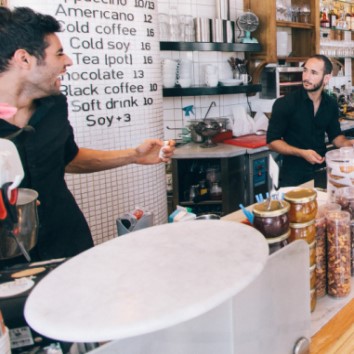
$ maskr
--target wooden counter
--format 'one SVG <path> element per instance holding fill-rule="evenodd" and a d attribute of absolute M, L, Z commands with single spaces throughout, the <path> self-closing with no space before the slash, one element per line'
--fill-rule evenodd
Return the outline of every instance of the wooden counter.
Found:
<path fill-rule="evenodd" d="M 311 338 L 310 353 L 313 354 L 330 354 L 334 353 L 343 354 L 347 354 L 354 353 L 354 298 L 343 308 L 320 330 Z"/>

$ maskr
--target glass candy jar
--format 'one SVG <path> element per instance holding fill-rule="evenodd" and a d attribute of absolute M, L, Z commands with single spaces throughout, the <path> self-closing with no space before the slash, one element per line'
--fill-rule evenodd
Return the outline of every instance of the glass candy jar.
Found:
<path fill-rule="evenodd" d="M 285 200 L 290 203 L 289 218 L 290 223 L 304 223 L 314 219 L 316 215 L 317 211 L 317 193 L 314 189 L 306 188 L 298 188 L 291 190 L 284 195 Z"/>
<path fill-rule="evenodd" d="M 254 219 L 253 226 L 263 234 L 267 238 L 278 237 L 285 234 L 289 231 L 289 220 L 288 213 L 290 206 L 286 201 L 270 200 L 272 201 L 267 200 L 260 203 L 255 204 L 253 208 Z"/>
<path fill-rule="evenodd" d="M 351 286 L 351 260 L 350 215 L 347 211 L 331 211 L 326 213 L 327 227 L 327 262 L 328 269 L 327 288 L 328 294 L 334 297 L 344 297 L 350 294 Z"/>

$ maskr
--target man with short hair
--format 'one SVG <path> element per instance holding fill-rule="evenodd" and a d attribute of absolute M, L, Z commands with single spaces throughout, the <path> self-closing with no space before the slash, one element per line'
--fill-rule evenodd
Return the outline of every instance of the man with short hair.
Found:
<path fill-rule="evenodd" d="M 0 7 L 0 102 L 17 108 L 15 115 L 9 119 L 0 119 L 0 138 L 8 138 L 14 142 L 19 152 L 25 173 L 21 187 L 32 188 L 39 193 L 40 206 L 38 208 L 40 225 L 37 245 L 32 255 L 33 260 L 41 260 L 74 256 L 94 245 L 87 222 L 67 186 L 64 179 L 65 172 L 74 173 L 83 173 L 100 171 L 118 167 L 133 163 L 140 164 L 154 164 L 168 161 L 174 150 L 174 142 L 170 141 L 170 146 L 163 147 L 163 141 L 156 139 L 147 139 L 138 147 L 125 150 L 103 151 L 81 148 L 75 143 L 73 129 L 68 119 L 68 109 L 66 97 L 60 93 L 61 77 L 72 64 L 72 60 L 64 53 L 61 43 L 56 33 L 60 31 L 60 24 L 54 17 L 34 12 L 28 8 L 17 8 L 12 11 L 8 8 Z M 159 152 L 162 147 L 164 154 L 163 158 L 159 157 Z"/>
<path fill-rule="evenodd" d="M 267 134 L 267 141 L 270 149 L 282 155 L 283 160 L 280 172 L 279 186 L 295 186 L 314 179 L 315 171 L 325 166 L 325 155 L 326 151 L 325 134 L 327 134 L 329 142 L 333 143 L 336 147 L 353 146 L 354 140 L 348 140 L 341 132 L 339 120 L 339 111 L 337 101 L 324 92 L 324 88 L 329 82 L 332 71 L 332 63 L 325 55 L 316 55 L 306 60 L 302 76 L 303 87 L 298 90 L 276 100 L 273 106 Z"/>

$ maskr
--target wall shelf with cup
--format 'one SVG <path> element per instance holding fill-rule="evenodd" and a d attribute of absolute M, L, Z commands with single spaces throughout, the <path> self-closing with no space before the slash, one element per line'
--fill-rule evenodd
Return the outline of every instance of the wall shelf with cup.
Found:
<path fill-rule="evenodd" d="M 258 43 L 222 43 L 200 42 L 160 42 L 160 50 L 165 51 L 212 51 L 235 52 L 257 52 L 261 50 L 261 45 Z"/>
<path fill-rule="evenodd" d="M 177 86 L 172 88 L 163 88 L 163 97 L 188 96 L 212 95 L 231 94 L 239 94 L 243 93 L 248 94 L 259 92 L 262 90 L 261 84 L 247 84 L 249 85 L 226 86 L 209 87 L 205 86 L 194 86 L 186 88 L 182 88 Z"/>
<path fill-rule="evenodd" d="M 320 12 L 318 0 L 294 0 L 290 2 L 285 0 L 244 0 L 244 8 L 249 9 L 258 16 L 260 25 L 252 34 L 262 44 L 262 48 L 259 52 L 253 53 L 247 53 L 247 57 L 250 62 L 250 72 L 253 78 L 254 83 L 260 82 L 262 72 L 268 63 L 276 63 L 280 60 L 287 63 L 291 63 L 304 61 L 309 57 L 319 52 L 320 37 L 319 30 L 320 25 L 319 14 Z M 286 56 L 279 57 L 277 49 L 277 32 L 282 31 L 288 32 L 289 46 L 289 51 Z"/>

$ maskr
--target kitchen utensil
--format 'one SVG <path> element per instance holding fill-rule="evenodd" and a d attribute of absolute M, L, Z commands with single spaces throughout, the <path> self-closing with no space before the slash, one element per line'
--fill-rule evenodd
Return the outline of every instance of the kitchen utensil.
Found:
<path fill-rule="evenodd" d="M 36 202 L 38 197 L 38 193 L 35 190 L 19 188 L 16 205 L 10 204 L 10 214 L 6 211 L 5 218 L 3 212 L 0 221 L 0 259 L 8 259 L 22 255 L 28 260 L 30 259 L 28 253 L 37 243 L 38 222 L 37 207 Z M 7 202 L 5 201 L 8 190 L 2 187 L 2 203 L 0 201 L 0 208 L 1 210 L 1 204 L 13 203 L 13 197 Z M 13 208 L 16 208 L 16 219 L 10 217 L 14 214 Z"/>
<path fill-rule="evenodd" d="M 209 106 L 207 111 L 204 117 L 204 121 L 205 121 L 211 109 L 211 108 L 216 106 L 216 102 L 214 101 L 212 101 Z"/>
<path fill-rule="evenodd" d="M 192 141 L 196 143 L 203 143 L 205 139 L 204 138 L 204 137 L 200 135 L 196 132 L 195 127 L 200 121 L 201 120 L 194 120 L 196 121 L 191 121 L 188 126 L 189 131 L 190 130 Z"/>
<path fill-rule="evenodd" d="M 3 212 L 1 213 L 3 217 L 0 219 L 3 220 L 5 230 L 9 233 L 7 235 L 14 240 L 17 246 L 20 250 L 23 255 L 29 263 L 31 259 L 28 253 L 24 247 L 22 242 L 16 237 L 19 232 L 18 225 L 18 221 L 16 205 L 18 194 L 17 188 L 12 190 L 9 193 L 9 187 L 13 183 L 9 182 L 4 184 L 1 188 L 1 200 L 2 198 L 1 204 L 4 209 L 5 213 Z"/>
<path fill-rule="evenodd" d="M 254 218 L 254 216 L 252 212 L 246 209 L 243 205 L 244 204 L 239 204 L 239 206 L 244 214 L 247 218 L 250 223 L 253 224 Z"/>
<path fill-rule="evenodd" d="M 204 119 L 203 121 L 198 123 L 195 127 L 196 132 L 200 135 L 206 138 L 206 141 L 200 146 L 206 148 L 207 148 L 216 146 L 217 144 L 212 141 L 212 137 L 216 135 L 216 134 L 220 132 L 221 128 L 218 122 L 214 120 L 212 120 Z"/>
<path fill-rule="evenodd" d="M 268 202 L 268 207 L 269 209 L 271 205 L 271 201 L 274 196 L 275 199 L 276 195 L 276 188 L 278 188 L 279 176 L 279 167 L 277 163 L 275 161 L 271 154 L 269 155 L 268 166 L 269 176 L 271 180 L 271 190 L 269 191 Z"/>

